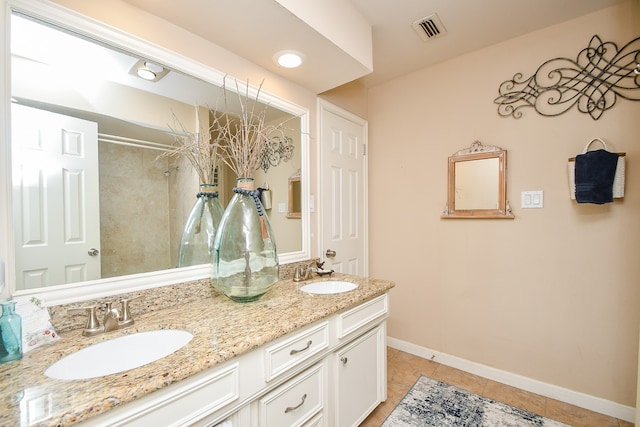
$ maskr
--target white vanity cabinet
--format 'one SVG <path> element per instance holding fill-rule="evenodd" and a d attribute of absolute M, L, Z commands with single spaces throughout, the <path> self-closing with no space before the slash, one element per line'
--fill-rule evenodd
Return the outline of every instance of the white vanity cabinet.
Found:
<path fill-rule="evenodd" d="M 231 422 L 234 427 L 344 427 L 357 425 L 381 402 L 386 399 L 386 318 L 388 314 L 388 296 L 383 294 L 341 313 L 334 314 L 206 371 L 150 394 L 136 401 L 89 419 L 85 424 L 93 426 L 213 426 L 225 420 Z"/>

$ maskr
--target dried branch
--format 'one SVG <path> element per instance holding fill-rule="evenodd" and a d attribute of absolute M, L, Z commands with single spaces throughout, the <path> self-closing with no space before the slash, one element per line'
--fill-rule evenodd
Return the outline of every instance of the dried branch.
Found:
<path fill-rule="evenodd" d="M 223 162 L 235 173 L 238 178 L 252 178 L 254 170 L 259 168 L 263 151 L 269 139 L 276 134 L 284 138 L 284 125 L 288 120 L 277 125 L 265 124 L 266 116 L 269 106 L 260 104 L 259 98 L 264 80 L 260 85 L 255 97 L 249 97 L 249 83 L 245 84 L 245 92 L 241 92 L 237 80 L 235 80 L 236 90 L 240 106 L 240 113 L 228 111 L 227 103 L 226 77 L 223 86 L 225 111 L 210 110 L 211 123 L 206 133 L 202 131 L 195 133 L 187 131 L 182 123 L 173 115 L 179 126 L 178 132 L 172 128 L 175 138 L 175 144 L 171 150 L 162 154 L 158 158 L 181 155 L 188 159 L 197 172 L 202 183 L 213 183 L 215 167 L 219 161 Z"/>
<path fill-rule="evenodd" d="M 170 150 L 158 156 L 158 159 L 166 157 L 181 156 L 185 157 L 191 164 L 198 175 L 201 184 L 214 184 L 215 169 L 220 159 L 219 148 L 211 137 L 211 133 L 214 128 L 210 126 L 206 131 L 202 129 L 196 133 L 188 131 L 179 119 L 173 114 L 174 120 L 177 125 L 178 129 L 169 126 L 174 136 L 174 144 Z M 196 114 L 198 114 L 199 107 L 196 107 Z"/>

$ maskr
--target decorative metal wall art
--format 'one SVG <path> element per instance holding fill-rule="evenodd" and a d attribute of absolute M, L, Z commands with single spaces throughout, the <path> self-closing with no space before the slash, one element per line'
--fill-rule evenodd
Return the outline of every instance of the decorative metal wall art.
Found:
<path fill-rule="evenodd" d="M 532 108 L 542 116 L 557 116 L 566 112 L 576 105 L 579 112 L 588 114 L 595 120 L 599 119 L 605 111 L 613 107 L 619 97 L 634 101 L 640 101 L 640 37 L 629 42 L 619 50 L 614 42 L 604 42 L 595 34 L 591 39 L 588 47 L 579 52 L 576 60 L 565 58 L 554 58 L 543 63 L 531 77 L 524 79 L 521 73 L 514 74 L 513 79 L 505 81 L 499 87 L 499 96 L 494 101 L 498 106 L 498 115 L 505 117 L 512 116 L 517 119 L 522 117 L 524 108 Z"/>
<path fill-rule="evenodd" d="M 265 173 L 270 167 L 279 165 L 282 160 L 287 161 L 292 158 L 294 150 L 294 146 L 290 137 L 279 137 L 277 136 L 270 139 L 267 143 L 262 153 L 259 169 L 260 167 Z"/>

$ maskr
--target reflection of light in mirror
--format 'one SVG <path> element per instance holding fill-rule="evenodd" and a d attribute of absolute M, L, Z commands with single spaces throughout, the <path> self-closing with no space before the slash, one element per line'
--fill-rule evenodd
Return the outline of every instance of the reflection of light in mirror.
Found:
<path fill-rule="evenodd" d="M 18 58 L 14 58 L 12 62 L 12 74 L 20 77 L 20 79 L 12 79 L 13 93 L 20 93 L 22 97 L 30 96 L 35 99 L 49 100 L 59 98 L 64 94 L 75 93 L 78 98 L 75 102 L 80 102 L 89 107 L 104 96 L 105 90 L 105 81 L 96 76 L 79 69 L 68 70 Z"/>
<path fill-rule="evenodd" d="M 115 72 L 126 74 L 128 70 L 122 69 L 108 49 L 78 37 L 70 37 L 67 33 L 59 31 L 53 31 L 48 27 L 32 20 L 13 15 L 11 22 L 12 33 L 11 42 L 11 51 L 13 55 L 37 61 L 43 64 L 47 64 L 54 68 L 70 71 L 75 69 L 74 75 L 89 75 L 94 79 L 107 79 Z M 64 45 L 64 49 L 59 48 Z"/>

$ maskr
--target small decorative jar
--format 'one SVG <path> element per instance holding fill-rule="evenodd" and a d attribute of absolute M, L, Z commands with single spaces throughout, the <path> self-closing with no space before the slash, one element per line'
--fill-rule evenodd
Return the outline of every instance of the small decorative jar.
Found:
<path fill-rule="evenodd" d="M 210 184 L 200 184 L 200 191 L 197 195 L 197 199 L 185 224 L 180 245 L 178 259 L 178 266 L 181 267 L 204 264 L 211 264 L 213 257 L 213 249 L 216 232 L 221 220 L 224 211 L 218 197 L 217 186 Z"/>
<path fill-rule="evenodd" d="M 254 189 L 254 180 L 250 178 L 238 178 L 233 198 L 225 210 L 217 232 L 214 247 L 212 286 L 235 302 L 248 302 L 256 300 L 264 294 L 278 281 L 279 267 L 275 241 L 269 220 L 262 207 L 258 191 Z"/>
<path fill-rule="evenodd" d="M 16 301 L 7 301 L 1 303 L 2 309 L 2 314 L 0 318 L 0 333 L 1 337 L 0 344 L 0 364 L 17 360 L 22 358 L 22 319 L 15 311 Z"/>

